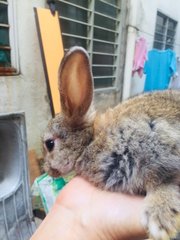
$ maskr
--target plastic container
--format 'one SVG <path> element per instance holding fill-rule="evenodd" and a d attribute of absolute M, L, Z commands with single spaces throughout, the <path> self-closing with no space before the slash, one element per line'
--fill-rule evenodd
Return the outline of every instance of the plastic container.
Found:
<path fill-rule="evenodd" d="M 11 114 L 0 115 L 0 240 L 29 240 L 35 229 L 35 224 L 33 220 L 31 201 L 30 188 L 29 183 L 27 153 L 27 144 L 25 122 L 25 117 L 23 113 L 17 113 Z"/>
<path fill-rule="evenodd" d="M 32 187 L 32 190 L 34 201 L 36 198 L 36 202 L 38 202 L 40 196 L 41 201 L 43 206 L 43 208 L 46 213 L 47 214 L 53 205 L 55 201 L 57 196 L 65 185 L 66 183 L 64 179 L 62 178 L 53 178 L 46 173 L 36 178 L 36 179 Z M 37 204 L 40 205 L 40 204 L 41 203 Z"/>

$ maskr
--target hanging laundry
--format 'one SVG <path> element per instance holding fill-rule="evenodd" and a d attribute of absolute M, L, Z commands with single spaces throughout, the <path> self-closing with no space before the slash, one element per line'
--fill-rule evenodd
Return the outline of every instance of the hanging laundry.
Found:
<path fill-rule="evenodd" d="M 146 39 L 142 37 L 136 40 L 136 41 L 134 57 L 133 64 L 132 74 L 134 77 L 134 74 L 136 71 L 141 78 L 143 74 L 143 70 L 145 62 L 147 59 L 147 46 Z"/>
<path fill-rule="evenodd" d="M 170 49 L 164 50 L 158 50 L 154 49 L 148 52 L 148 59 L 145 64 L 144 71 L 146 75 L 146 77 L 144 91 L 161 90 L 166 89 L 168 88 L 171 76 L 176 72 L 176 56 L 175 52 Z"/>
<path fill-rule="evenodd" d="M 170 89 L 180 89 L 180 59 L 179 56 L 176 60 L 177 70 L 173 76 L 171 78 L 169 86 Z"/>

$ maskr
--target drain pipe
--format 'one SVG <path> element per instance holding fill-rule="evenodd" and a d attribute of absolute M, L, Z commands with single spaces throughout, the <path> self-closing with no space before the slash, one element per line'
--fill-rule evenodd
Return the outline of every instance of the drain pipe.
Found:
<path fill-rule="evenodd" d="M 125 62 L 124 77 L 123 89 L 122 100 L 125 100 L 129 98 L 131 94 L 131 89 L 132 73 L 133 61 L 134 57 L 135 43 L 137 38 L 138 32 L 138 28 L 136 27 L 138 14 L 138 6 L 139 0 L 130 0 L 129 3 L 129 17 L 128 24 L 127 37 L 126 56 Z"/>

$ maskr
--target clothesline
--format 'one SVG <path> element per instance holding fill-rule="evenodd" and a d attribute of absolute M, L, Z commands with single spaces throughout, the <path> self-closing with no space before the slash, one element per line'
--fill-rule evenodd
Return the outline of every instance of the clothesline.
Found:
<path fill-rule="evenodd" d="M 131 27 L 135 29 L 138 33 L 139 35 L 139 33 L 143 33 L 150 36 L 154 38 L 154 34 L 147 32 L 143 30 L 141 30 L 137 27 L 132 25 L 128 25 Z M 176 43 L 175 41 L 174 45 L 179 46 L 180 46 L 180 43 Z M 148 44 L 154 42 L 152 41 L 153 42 L 148 42 Z"/>

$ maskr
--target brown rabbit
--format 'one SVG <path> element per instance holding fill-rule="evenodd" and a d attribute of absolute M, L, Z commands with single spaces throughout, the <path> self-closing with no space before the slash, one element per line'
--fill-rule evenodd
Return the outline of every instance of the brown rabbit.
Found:
<path fill-rule="evenodd" d="M 73 170 L 80 175 L 96 186 L 104 190 L 146 195 L 145 200 L 145 206 L 143 212 L 142 222 L 149 232 L 150 237 L 156 240 L 165 240 L 175 237 L 180 229 L 180 92 L 176 91 L 163 91 L 145 94 L 126 101 L 100 115 L 95 112 L 92 104 L 93 94 L 93 83 L 91 70 L 87 53 L 83 48 L 77 47 L 73 47 L 68 52 L 63 59 L 59 71 L 59 87 L 62 110 L 63 111 L 51 120 L 44 135 L 45 154 L 45 170 L 54 177 L 63 176 Z"/>

